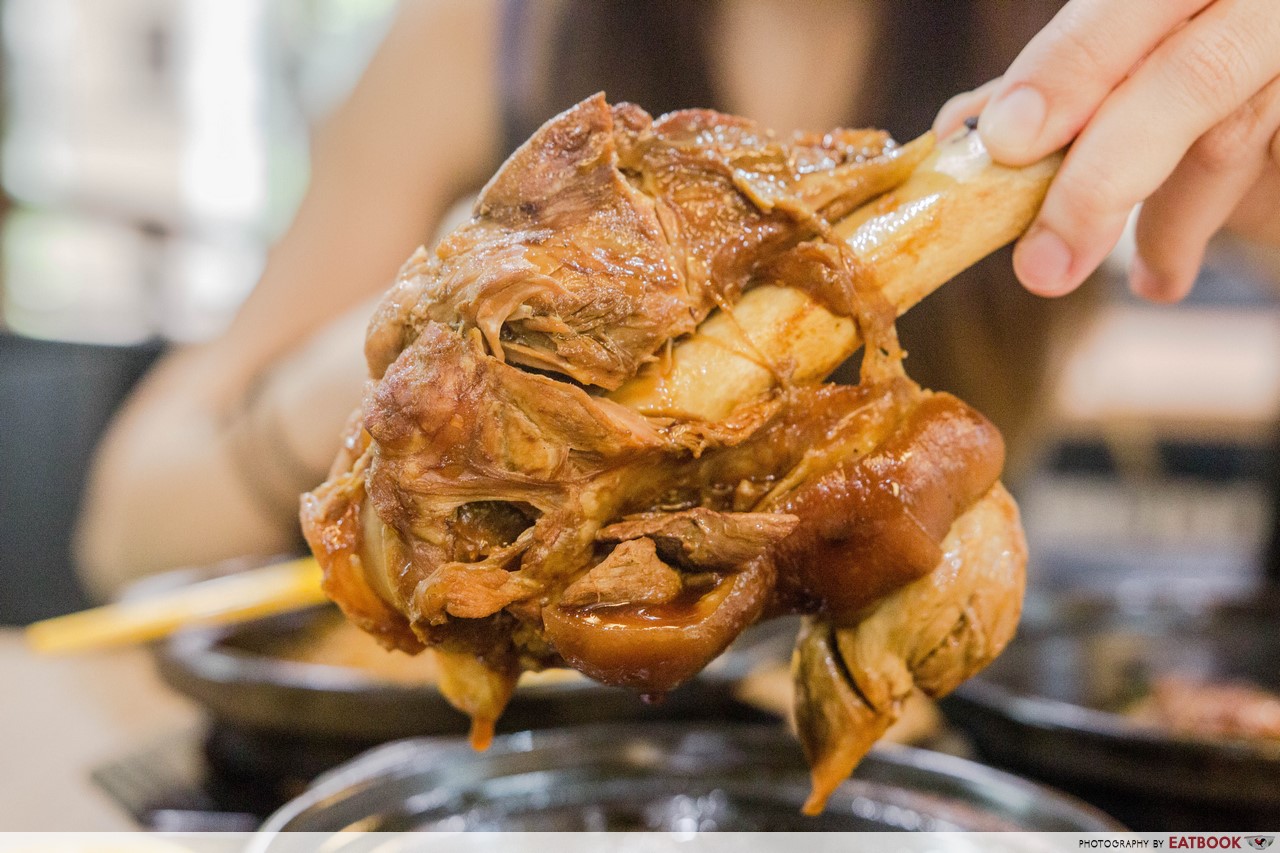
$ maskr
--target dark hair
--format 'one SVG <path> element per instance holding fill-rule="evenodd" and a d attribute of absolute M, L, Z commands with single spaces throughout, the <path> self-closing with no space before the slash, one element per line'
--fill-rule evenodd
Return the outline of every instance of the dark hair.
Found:
<path fill-rule="evenodd" d="M 604 91 L 612 102 L 633 101 L 655 115 L 686 107 L 726 108 L 716 89 L 707 46 L 711 37 L 715 0 L 506 0 L 503 13 L 503 89 L 508 138 L 513 146 L 529 136 L 545 119 L 595 92 Z M 927 131 L 937 110 L 947 98 L 999 75 L 1028 40 L 1054 15 L 1063 0 L 848 0 L 878 3 L 883 9 L 875 47 L 875 78 L 862 115 L 850 117 L 863 125 L 886 128 L 903 140 Z"/>
<path fill-rule="evenodd" d="M 508 140 L 513 148 L 549 117 L 594 92 L 604 90 L 611 101 L 631 100 L 655 115 L 684 107 L 724 108 L 708 58 L 715 0 L 508 0 L 504 14 L 504 115 Z M 953 391 L 983 411 L 1007 433 L 1016 467 L 1041 399 L 1048 367 L 1047 348 L 1053 326 L 1077 314 L 1067 306 L 1033 297 L 1015 283 L 1007 249 L 976 265 L 918 305 L 899 321 L 900 337 L 909 354 L 908 371 L 925 387 Z M 879 3 L 882 12 L 874 47 L 873 76 L 855 122 L 887 129 L 902 141 L 927 131 L 938 109 L 949 97 L 1000 75 L 1025 44 L 1060 8 L 1062 0 L 848 0 Z"/>

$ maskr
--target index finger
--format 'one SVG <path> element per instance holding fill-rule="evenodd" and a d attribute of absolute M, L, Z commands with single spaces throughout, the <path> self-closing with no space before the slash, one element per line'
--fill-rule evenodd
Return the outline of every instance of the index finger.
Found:
<path fill-rule="evenodd" d="M 996 161 L 1025 166 L 1063 147 L 1077 135 L 1110 92 L 1128 76 L 1132 69 L 1173 31 L 1215 0 L 1071 0 L 1026 46 L 1000 80 L 980 116 L 979 129 L 984 143 Z"/>

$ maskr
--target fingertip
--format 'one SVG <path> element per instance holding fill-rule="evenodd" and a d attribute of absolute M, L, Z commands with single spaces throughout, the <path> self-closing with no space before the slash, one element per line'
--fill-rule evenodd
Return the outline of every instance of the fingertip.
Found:
<path fill-rule="evenodd" d="M 938 112 L 933 124 L 933 130 L 939 139 L 944 139 L 954 133 L 969 119 L 975 117 L 983 110 L 995 85 L 999 82 L 998 78 L 984 84 L 976 89 L 958 94 L 947 101 Z"/>
<path fill-rule="evenodd" d="M 1021 84 L 989 100 L 981 110 L 978 127 L 984 145 L 996 161 L 1011 165 L 1023 165 L 1036 161 L 1046 154 L 1042 141 L 1048 117 L 1048 105 L 1044 96 L 1038 89 L 1026 84 Z"/>
<path fill-rule="evenodd" d="M 1134 295 L 1152 302 L 1168 304 L 1179 302 L 1190 293 L 1195 279 L 1195 274 L 1163 272 L 1159 273 L 1139 254 L 1134 256 L 1129 269 L 1128 277 L 1130 290 Z"/>
<path fill-rule="evenodd" d="M 965 93 L 949 99 L 939 111 L 933 123 L 933 130 L 938 139 L 945 139 L 953 133 L 958 130 L 968 116 L 965 108 L 973 93 Z"/>
<path fill-rule="evenodd" d="M 1015 275 L 1027 290 L 1037 295 L 1048 297 L 1062 296 L 1074 290 L 1079 283 L 1072 276 L 1073 259 L 1071 250 L 1063 239 L 1043 225 L 1038 224 L 1033 226 L 1014 248 L 1013 261 Z"/>

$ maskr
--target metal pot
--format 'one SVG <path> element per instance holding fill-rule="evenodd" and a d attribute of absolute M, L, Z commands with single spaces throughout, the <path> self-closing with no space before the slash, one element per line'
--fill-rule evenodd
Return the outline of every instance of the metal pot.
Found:
<path fill-rule="evenodd" d="M 249 850 L 259 853 L 314 849 L 316 836 L 292 836 L 291 832 L 340 833 L 324 841 L 326 851 L 363 850 L 359 831 L 561 830 L 744 831 L 771 830 L 991 830 L 1114 831 L 1120 824 L 1082 804 L 1024 780 L 951 756 L 900 746 L 879 746 L 835 793 L 823 815 L 811 818 L 799 813 L 809 789 L 808 770 L 796 741 L 781 727 L 666 723 L 525 732 L 499 737 L 487 752 L 477 753 L 458 740 L 414 739 L 383 746 L 320 778 L 309 790 L 270 817 Z"/>

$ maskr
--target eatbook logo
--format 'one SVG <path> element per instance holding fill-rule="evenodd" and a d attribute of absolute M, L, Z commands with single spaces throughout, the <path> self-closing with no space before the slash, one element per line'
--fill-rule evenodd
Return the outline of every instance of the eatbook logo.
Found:
<path fill-rule="evenodd" d="M 1272 846 L 1275 836 L 1253 836 L 1246 839 L 1249 846 L 1257 850 L 1263 850 Z"/>

